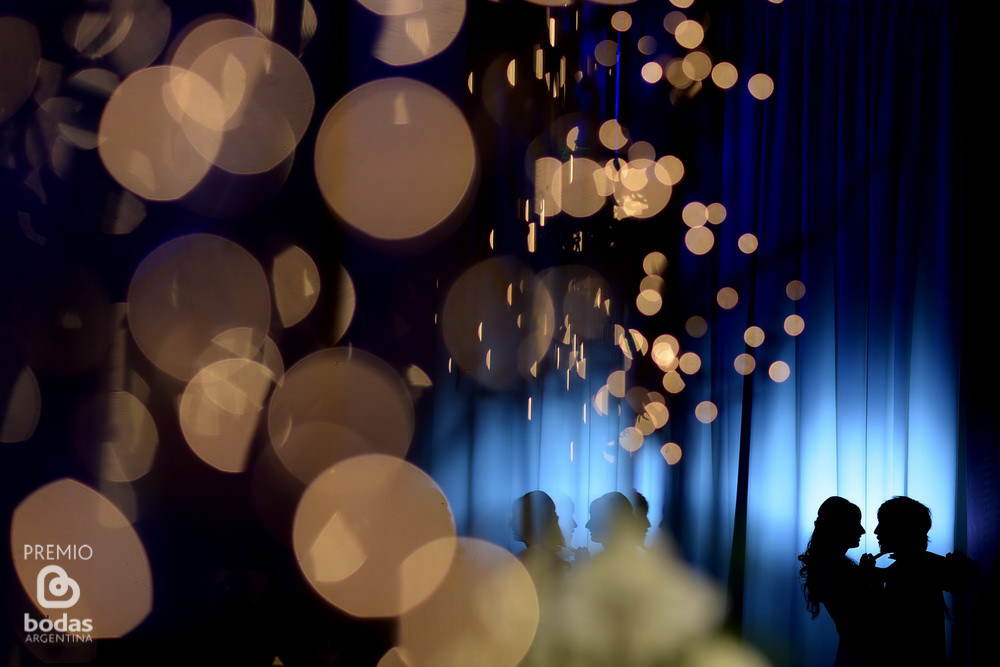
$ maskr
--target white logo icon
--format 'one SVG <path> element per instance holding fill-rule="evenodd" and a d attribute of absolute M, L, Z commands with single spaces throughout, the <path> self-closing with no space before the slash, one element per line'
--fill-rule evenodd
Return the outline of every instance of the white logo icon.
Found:
<path fill-rule="evenodd" d="M 40 570 L 37 577 L 36 591 L 38 603 L 44 608 L 70 608 L 76 604 L 80 596 L 80 588 L 78 583 L 68 575 L 64 569 L 57 565 L 47 565 Z M 67 599 L 48 600 L 47 592 L 60 599 L 69 592 L 71 596 Z M 46 582 L 46 576 L 52 574 L 56 575 Z"/>

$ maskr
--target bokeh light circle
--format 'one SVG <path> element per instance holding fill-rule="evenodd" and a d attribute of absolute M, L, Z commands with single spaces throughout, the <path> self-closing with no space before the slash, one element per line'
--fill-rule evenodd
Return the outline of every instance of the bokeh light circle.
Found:
<path fill-rule="evenodd" d="M 373 56 L 391 66 L 405 66 L 425 61 L 444 51 L 454 40 L 461 28 L 466 13 L 466 0 L 422 0 L 418 2 L 377 2 L 373 0 L 364 0 L 364 4 L 377 13 L 382 14 L 382 23 L 375 42 Z M 380 11 L 372 8 L 379 5 L 385 8 Z"/>
<path fill-rule="evenodd" d="M 745 254 L 750 254 L 756 251 L 758 247 L 758 240 L 756 236 L 750 233 L 745 233 L 739 237 L 737 245 L 738 245 L 739 250 Z"/>
<path fill-rule="evenodd" d="M 349 458 L 325 470 L 307 487 L 298 504 L 293 524 L 293 547 L 300 567 L 307 580 L 322 597 L 343 611 L 362 617 L 389 617 L 405 613 L 426 600 L 444 580 L 449 571 L 455 551 L 455 528 L 451 511 L 443 492 L 427 474 L 404 460 L 389 456 L 373 454 Z"/>
<path fill-rule="evenodd" d="M 756 362 L 753 356 L 747 353 L 741 353 L 734 359 L 734 367 L 737 373 L 741 375 L 747 375 L 753 372 L 756 366 Z"/>
<path fill-rule="evenodd" d="M 774 91 L 774 82 L 772 78 L 766 74 L 759 73 L 752 76 L 748 82 L 748 89 L 752 96 L 759 100 L 763 100 L 769 98 Z"/>
<path fill-rule="evenodd" d="M 789 335 L 794 337 L 799 335 L 804 331 L 805 325 L 804 319 L 799 315 L 794 314 L 787 316 L 784 322 L 784 331 Z"/>
<path fill-rule="evenodd" d="M 790 367 L 786 362 L 778 360 L 772 363 L 768 372 L 769 376 L 774 382 L 779 383 L 785 382 L 790 376 Z"/>
<path fill-rule="evenodd" d="M 206 364 L 222 358 L 245 356 L 260 349 L 270 324 L 270 292 L 266 277 L 260 263 L 239 245 L 217 235 L 193 234 L 168 241 L 148 255 L 137 268 L 128 290 L 129 327 L 139 348 L 160 369 L 181 380 L 189 380 Z"/>
<path fill-rule="evenodd" d="M 450 287 L 442 309 L 441 324 L 445 343 L 454 360 L 464 372 L 486 386 L 500 388 L 508 386 L 517 378 L 530 376 L 532 367 L 546 355 L 556 328 L 556 316 L 550 290 L 521 263 L 511 258 L 499 257 L 483 261 L 469 268 Z"/>
<path fill-rule="evenodd" d="M 726 62 L 719 62 L 713 67 L 711 75 L 712 80 L 719 88 L 724 89 L 731 88 L 738 81 L 738 73 L 737 69 L 732 63 Z"/>
<path fill-rule="evenodd" d="M 704 255 L 708 253 L 714 245 L 715 237 L 713 232 L 708 227 L 702 226 L 689 229 L 685 235 L 685 244 L 687 248 L 692 254 L 699 255 Z"/>
<path fill-rule="evenodd" d="M 38 609 L 43 609 L 36 584 L 43 566 L 54 564 L 62 567 L 76 583 L 79 593 L 78 600 L 72 607 L 72 618 L 91 618 L 93 630 L 88 633 L 93 639 L 121 637 L 139 625 L 152 610 L 153 582 L 148 559 L 141 541 L 125 515 L 110 500 L 93 489 L 74 480 L 64 478 L 41 487 L 22 500 L 12 514 L 10 536 L 14 567 L 25 592 Z M 91 557 L 51 561 L 23 557 L 25 546 L 52 544 L 57 536 L 59 545 L 88 546 Z M 71 591 L 51 596 L 53 600 L 68 601 L 73 596 Z M 57 592 L 50 586 L 46 595 L 46 599 Z"/>
<path fill-rule="evenodd" d="M 330 348 L 310 354 L 291 367 L 272 393 L 268 410 L 268 434 L 280 460 L 294 476 L 307 484 L 331 465 L 350 457 L 365 454 L 386 454 L 403 457 L 409 447 L 414 428 L 414 416 L 411 396 L 403 380 L 388 364 L 371 354 L 355 348 Z"/>
<path fill-rule="evenodd" d="M 716 300 L 720 308 L 727 310 L 734 308 L 737 304 L 739 299 L 737 291 L 730 287 L 724 287 L 717 292 Z"/>
<path fill-rule="evenodd" d="M 126 78 L 113 93 L 103 111 L 98 131 L 98 152 L 107 170 L 121 185 L 145 199 L 161 201 L 178 199 L 192 190 L 206 175 L 222 146 L 222 129 L 220 122 L 224 112 L 222 99 L 213 87 L 201 77 L 186 70 L 170 66 L 158 66 L 141 70 Z"/>
<path fill-rule="evenodd" d="M 206 463 L 219 470 L 227 472 L 241 472 L 246 469 L 250 451 L 262 416 L 266 396 L 276 375 L 266 366 L 245 358 L 222 359 L 207 366 L 198 372 L 185 388 L 179 404 L 179 420 L 184 438 L 194 453 Z"/>
<path fill-rule="evenodd" d="M 718 408 L 712 401 L 702 401 L 695 407 L 695 416 L 698 421 L 707 424 L 715 421 L 718 415 Z"/>
<path fill-rule="evenodd" d="M 699 338 L 705 335 L 708 329 L 708 323 L 702 316 L 692 316 L 685 322 L 685 331 L 691 336 L 695 338 Z"/>
<path fill-rule="evenodd" d="M 459 538 L 453 564 L 444 581 L 425 602 L 400 618 L 399 627 L 400 644 L 414 667 L 467 667 L 472 664 L 484 667 L 512 667 L 520 663 L 533 642 L 539 619 L 538 595 L 530 575 L 524 565 L 508 551 L 491 543 L 469 538 Z"/>
<path fill-rule="evenodd" d="M 367 83 L 349 92 L 327 114 L 317 135 L 314 166 L 321 193 L 332 210 L 350 226 L 372 238 L 388 240 L 411 239 L 429 232 L 450 217 L 466 197 L 474 178 L 476 155 L 472 134 L 462 113 L 447 97 L 427 84 L 404 78 L 388 78 Z"/>
<path fill-rule="evenodd" d="M 758 347 L 763 344 L 765 337 L 765 332 L 758 326 L 754 325 L 746 329 L 744 333 L 744 341 L 751 347 Z"/>
<path fill-rule="evenodd" d="M 791 280 L 786 286 L 785 293 L 790 300 L 797 301 L 802 299 L 806 292 L 806 288 L 803 282 L 796 280 Z"/>
<path fill-rule="evenodd" d="M 661 454 L 668 465 L 675 465 L 682 459 L 682 449 L 677 443 L 669 442 L 663 445 L 660 450 Z"/>
<path fill-rule="evenodd" d="M 312 85 L 304 66 L 293 54 L 268 39 L 256 36 L 229 39 L 208 48 L 196 58 L 190 67 L 190 73 L 198 80 L 203 80 L 218 93 L 222 101 L 224 133 L 221 146 L 213 151 L 210 143 L 206 149 L 202 141 L 192 140 L 193 145 L 218 167 L 235 174 L 259 174 L 276 167 L 292 154 L 308 126 L 315 105 Z M 199 98 L 188 102 L 188 106 L 200 111 L 202 106 Z M 198 114 L 185 106 L 186 113 L 197 118 Z M 221 129 L 203 122 L 209 129 Z"/>

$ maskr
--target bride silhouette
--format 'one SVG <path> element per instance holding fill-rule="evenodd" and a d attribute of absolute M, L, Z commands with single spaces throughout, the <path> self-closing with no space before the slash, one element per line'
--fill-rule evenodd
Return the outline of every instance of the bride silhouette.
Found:
<path fill-rule="evenodd" d="M 835 666 L 846 666 L 878 664 L 873 628 L 881 598 L 877 572 L 874 566 L 876 557 L 869 554 L 862 556 L 860 565 L 846 556 L 847 549 L 860 545 L 860 538 L 866 532 L 861 524 L 861 511 L 856 505 L 839 496 L 833 496 L 824 501 L 819 508 L 814 530 L 804 553 L 798 556 L 806 605 L 812 617 L 817 618 L 822 604 L 834 621 L 839 637 L 839 643 Z"/>

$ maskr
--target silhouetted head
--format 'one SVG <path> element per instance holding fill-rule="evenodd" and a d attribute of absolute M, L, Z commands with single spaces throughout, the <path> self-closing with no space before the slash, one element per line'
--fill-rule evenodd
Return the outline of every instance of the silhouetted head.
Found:
<path fill-rule="evenodd" d="M 649 509 L 649 504 L 644 495 L 637 491 L 634 491 L 635 517 L 638 530 L 643 540 L 651 525 L 648 517 Z"/>
<path fill-rule="evenodd" d="M 527 493 L 516 499 L 512 505 L 511 526 L 515 539 L 522 542 L 527 546 L 544 546 L 556 550 L 564 544 L 558 521 L 554 502 L 544 491 L 536 490 Z"/>
<path fill-rule="evenodd" d="M 844 560 L 848 549 L 859 545 L 861 536 L 866 532 L 861 524 L 861 510 L 854 504 L 839 496 L 833 496 L 824 501 L 819 507 L 814 525 L 814 530 L 804 553 L 797 557 L 802 564 L 799 575 L 803 578 L 803 591 L 808 609 L 813 619 L 818 615 L 824 575 L 829 563 Z"/>
<path fill-rule="evenodd" d="M 590 510 L 590 518 L 586 525 L 590 533 L 592 541 L 607 546 L 628 537 L 634 537 L 636 532 L 636 525 L 632 505 L 624 495 L 618 492 L 610 492 L 598 498 L 591 503 Z"/>
<path fill-rule="evenodd" d="M 919 502 L 904 496 L 896 496 L 882 504 L 877 512 L 878 522 L 875 532 L 882 552 L 887 553 L 922 551 L 926 550 L 928 542 L 928 533 L 932 525 L 930 509 Z"/>
<path fill-rule="evenodd" d="M 812 537 L 810 541 L 810 547 L 813 552 L 827 554 L 845 554 L 848 549 L 859 546 L 861 536 L 866 532 L 861 523 L 862 514 L 858 506 L 839 496 L 833 496 L 824 501 L 819 507 Z"/>

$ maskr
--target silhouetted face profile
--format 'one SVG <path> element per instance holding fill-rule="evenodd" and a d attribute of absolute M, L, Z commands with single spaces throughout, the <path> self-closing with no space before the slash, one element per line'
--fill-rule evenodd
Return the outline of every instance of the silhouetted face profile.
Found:
<path fill-rule="evenodd" d="M 875 530 L 881 553 L 892 553 L 920 551 L 926 550 L 928 540 L 927 535 L 931 527 L 931 511 L 921 503 L 907 497 L 897 496 L 883 503 L 878 510 L 878 524 Z"/>
<path fill-rule="evenodd" d="M 831 550 L 837 552 L 845 552 L 849 549 L 860 545 L 861 536 L 866 532 L 861 523 L 862 514 L 859 508 L 842 497 L 834 496 L 829 498 L 820 506 L 815 524 L 814 541 L 818 532 L 822 537 L 822 542 L 828 545 Z"/>
<path fill-rule="evenodd" d="M 531 491 L 513 501 L 512 510 L 511 526 L 515 539 L 524 543 L 527 547 L 540 546 L 554 550 L 563 546 L 562 534 L 558 525 L 558 516 L 556 512 L 554 503 L 550 497 L 542 491 Z"/>
<path fill-rule="evenodd" d="M 624 495 L 618 492 L 610 492 L 598 498 L 591 503 L 590 510 L 590 518 L 586 525 L 593 542 L 607 546 L 612 543 L 617 542 L 627 537 L 630 533 L 634 535 L 636 525 L 632 505 Z"/>
<path fill-rule="evenodd" d="M 640 539 L 644 540 L 651 525 L 648 516 L 649 508 L 649 504 L 646 498 L 641 493 L 635 492 L 635 512 L 638 530 L 640 535 Z"/>

